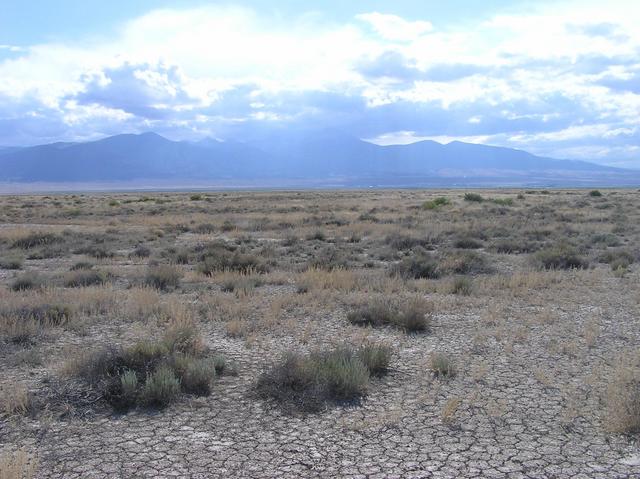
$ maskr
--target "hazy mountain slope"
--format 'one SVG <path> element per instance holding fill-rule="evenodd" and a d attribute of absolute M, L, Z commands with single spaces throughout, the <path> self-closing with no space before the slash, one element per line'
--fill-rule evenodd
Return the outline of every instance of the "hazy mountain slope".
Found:
<path fill-rule="evenodd" d="M 334 178 L 374 178 L 390 180 L 415 176 L 437 178 L 474 176 L 503 178 L 552 177 L 559 175 L 596 179 L 601 175 L 614 176 L 637 172 L 607 167 L 586 162 L 558 160 L 538 157 L 519 150 L 456 142 L 444 145 L 431 141 L 424 141 L 407 145 L 379 146 L 336 132 L 322 132 L 314 134 L 278 134 L 248 143 L 224 142 L 208 139 L 196 143 L 171 141 L 154 133 L 118 135 L 87 143 L 59 143 L 14 149 L 0 149 L 0 181 L 27 182 L 121 181 L 137 179 L 175 180 L 190 179 L 208 180 L 249 179 L 290 179 L 297 178 L 319 180 Z"/>

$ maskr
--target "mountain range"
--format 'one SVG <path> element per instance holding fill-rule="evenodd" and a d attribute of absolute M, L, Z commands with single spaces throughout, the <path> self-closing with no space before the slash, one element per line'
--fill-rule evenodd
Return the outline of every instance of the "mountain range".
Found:
<path fill-rule="evenodd" d="M 230 186 L 250 183 L 256 186 L 341 186 L 346 187 L 379 186 L 511 186 L 535 185 L 556 186 L 621 186 L 640 185 L 640 171 L 615 168 L 583 161 L 559 160 L 535 156 L 521 150 L 458 142 L 443 144 L 428 140 L 405 145 L 381 146 L 336 132 L 311 134 L 280 134 L 246 142 L 206 139 L 198 142 L 172 141 L 155 133 L 122 134 L 95 141 L 76 143 L 55 143 L 29 147 L 0 147 L 0 183 L 84 183 L 161 182 L 165 185 L 223 185 Z"/>

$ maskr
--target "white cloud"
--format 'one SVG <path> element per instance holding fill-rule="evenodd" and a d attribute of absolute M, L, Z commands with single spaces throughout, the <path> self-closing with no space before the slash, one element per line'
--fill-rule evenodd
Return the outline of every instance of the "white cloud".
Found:
<path fill-rule="evenodd" d="M 112 39 L 88 39 L 73 45 L 52 43 L 22 47 L 0 45 L 12 54 L 0 56 L 0 119 L 15 122 L 32 114 L 47 115 L 63 140 L 85 135 L 79 128 L 112 131 L 120 120 L 123 127 L 152 127 L 180 136 L 182 131 L 220 136 L 219 125 L 300 120 L 316 115 L 325 127 L 338 120 L 353 127 L 358 135 L 382 141 L 408 142 L 426 138 L 449 139 L 500 144 L 577 155 L 592 151 L 630 155 L 636 151 L 618 143 L 637 144 L 640 125 L 640 90 L 632 85 L 640 76 L 640 3 L 616 0 L 606 3 L 585 0 L 535 4 L 524 10 L 462 27 L 451 24 L 434 29 L 428 19 L 414 20 L 377 12 L 364 13 L 341 25 L 313 15 L 283 19 L 261 15 L 249 9 L 219 6 L 156 10 L 123 24 Z M 387 60 L 377 74 L 366 75 L 361 66 L 379 59 Z M 0 133 L 1 144 L 18 137 Z"/>
<path fill-rule="evenodd" d="M 371 25 L 378 35 L 384 39 L 392 41 L 408 42 L 416 39 L 433 29 L 432 23 L 425 21 L 408 21 L 398 16 L 390 14 L 384 14 L 377 12 L 358 14 L 356 18 Z"/>

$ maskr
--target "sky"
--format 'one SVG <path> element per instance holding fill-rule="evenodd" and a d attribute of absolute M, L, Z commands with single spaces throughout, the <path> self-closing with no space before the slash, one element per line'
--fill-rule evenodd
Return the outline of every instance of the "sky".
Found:
<path fill-rule="evenodd" d="M 640 2 L 636 0 L 473 1 L 469 0 L 322 1 L 258 0 L 237 2 L 145 0 L 60 0 L 0 1 L 0 145 L 30 145 L 63 141 L 87 141 L 114 134 L 153 131 L 175 140 L 197 140 L 208 137 L 226 141 L 248 141 L 282 131 L 308 134 L 327 129 L 381 144 L 398 144 L 430 139 L 445 143 L 456 140 L 517 148 L 556 158 L 584 159 L 610 165 L 640 168 Z"/>

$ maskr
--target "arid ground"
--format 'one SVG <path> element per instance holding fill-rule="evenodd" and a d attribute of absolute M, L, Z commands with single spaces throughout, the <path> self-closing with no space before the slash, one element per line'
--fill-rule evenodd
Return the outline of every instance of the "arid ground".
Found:
<path fill-rule="evenodd" d="M 587 478 L 640 477 L 640 289 L 640 191 L 630 190 L 358 191 L 148 193 L 0 197 L 0 478 L 287 477 L 396 477 Z"/>

